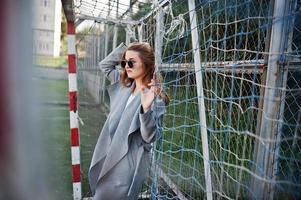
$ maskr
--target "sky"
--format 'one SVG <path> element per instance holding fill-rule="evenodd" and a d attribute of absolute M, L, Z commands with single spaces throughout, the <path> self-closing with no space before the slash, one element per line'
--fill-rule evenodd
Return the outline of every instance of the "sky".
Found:
<path fill-rule="evenodd" d="M 75 0 L 75 7 L 79 6 L 78 10 L 76 7 L 75 12 L 75 13 L 79 13 L 91 16 L 96 17 L 100 14 L 98 13 L 103 9 L 105 5 L 107 5 L 109 0 Z M 94 23 L 94 21 L 90 20 L 86 20 L 80 24 L 77 28 L 78 31 L 80 31 L 85 28 L 88 27 L 92 26 Z M 128 6 L 129 4 L 129 0 L 119 0 L 119 2 L 123 4 Z M 95 10 L 92 8 L 95 4 L 97 7 Z M 112 13 L 114 16 L 116 12 L 112 11 Z M 86 5 L 92 5 L 90 6 L 86 8 Z M 116 3 L 114 3 L 114 6 L 116 6 Z M 124 7 L 126 6 L 122 6 L 122 8 Z M 83 2 L 82 3 L 82 4 L 79 3 Z M 111 1 L 112 2 L 115 0 Z M 107 7 L 106 8 L 107 10 Z"/>
<path fill-rule="evenodd" d="M 94 17 L 98 17 L 99 16 L 103 18 L 107 18 L 108 12 L 108 2 L 109 0 L 76 0 L 74 1 L 75 5 L 75 13 L 78 14 L 86 15 Z M 128 8 L 130 1 L 131 0 L 119 0 L 119 15 L 123 14 Z M 117 9 L 116 4 L 117 6 L 117 0 L 110 0 L 112 8 L 110 12 L 110 15 L 112 18 L 116 18 L 116 13 Z M 83 22 L 77 27 L 77 30 L 81 30 L 88 26 L 89 27 L 95 22 L 91 20 L 87 20 Z M 147 0 L 138 0 L 141 2 L 145 2 Z M 134 5 L 133 11 L 135 12 L 136 8 Z"/>

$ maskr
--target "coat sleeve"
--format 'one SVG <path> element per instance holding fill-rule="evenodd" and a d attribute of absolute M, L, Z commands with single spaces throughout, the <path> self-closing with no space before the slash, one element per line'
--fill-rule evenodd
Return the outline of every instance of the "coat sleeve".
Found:
<path fill-rule="evenodd" d="M 115 83 L 115 82 L 119 81 L 120 76 L 119 72 L 116 68 L 116 65 L 118 65 L 120 61 L 122 56 L 126 49 L 126 45 L 123 43 L 122 43 L 117 47 L 107 56 L 98 64 L 99 67 L 109 80 L 110 80 L 111 84 Z"/>
<path fill-rule="evenodd" d="M 163 116 L 166 111 L 166 109 L 164 101 L 159 97 L 157 97 L 154 101 L 150 110 L 145 113 L 143 113 L 143 109 L 141 105 L 140 108 L 139 116 L 140 120 L 140 127 L 141 135 L 143 139 L 146 143 L 150 143 L 155 141 L 160 135 L 161 133 Z"/>

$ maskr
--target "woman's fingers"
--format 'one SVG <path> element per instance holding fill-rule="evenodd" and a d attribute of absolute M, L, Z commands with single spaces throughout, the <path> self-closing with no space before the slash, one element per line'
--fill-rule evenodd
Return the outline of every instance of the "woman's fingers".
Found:
<path fill-rule="evenodd" d="M 155 86 L 156 84 L 154 79 L 151 79 L 151 82 L 147 85 L 150 86 Z"/>
<path fill-rule="evenodd" d="M 150 90 L 155 93 L 155 87 L 151 87 Z"/>
<path fill-rule="evenodd" d="M 151 81 L 146 85 L 150 88 L 150 92 L 151 91 L 156 95 L 160 94 L 161 90 L 160 86 L 158 86 L 158 83 L 157 85 L 155 79 L 151 79 Z M 144 91 L 145 87 L 146 86 L 143 86 L 143 90 L 140 91 Z"/>

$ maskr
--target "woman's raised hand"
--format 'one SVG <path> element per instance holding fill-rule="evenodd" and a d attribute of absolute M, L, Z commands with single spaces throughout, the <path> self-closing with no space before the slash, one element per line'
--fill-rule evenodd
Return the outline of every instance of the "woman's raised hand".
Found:
<path fill-rule="evenodd" d="M 142 86 L 140 90 L 141 96 L 141 102 L 143 109 L 144 112 L 147 112 L 151 107 L 151 105 L 155 97 L 155 96 L 159 94 L 161 90 L 160 89 L 156 83 L 156 82 L 153 78 L 150 83 L 147 85 L 151 88 L 149 90 L 146 86 Z"/>

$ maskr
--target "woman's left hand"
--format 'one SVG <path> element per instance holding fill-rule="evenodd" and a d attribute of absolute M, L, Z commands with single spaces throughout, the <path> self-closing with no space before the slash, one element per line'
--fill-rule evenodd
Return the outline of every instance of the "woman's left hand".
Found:
<path fill-rule="evenodd" d="M 156 80 L 152 79 L 148 86 L 150 86 L 150 89 L 149 89 L 145 86 L 142 87 L 140 91 L 141 95 L 141 102 L 143 109 L 144 113 L 148 111 L 151 107 L 151 105 L 156 95 L 159 93 L 160 89 L 157 85 L 156 87 L 155 81 Z"/>

